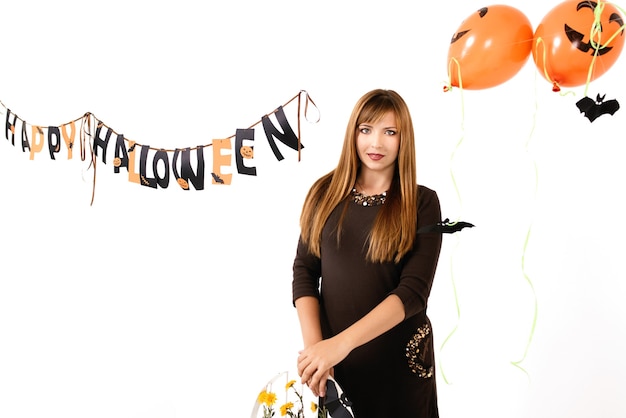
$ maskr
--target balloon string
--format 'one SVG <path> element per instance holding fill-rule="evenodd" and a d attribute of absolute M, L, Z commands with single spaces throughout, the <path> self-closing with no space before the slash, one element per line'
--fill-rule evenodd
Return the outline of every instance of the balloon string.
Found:
<path fill-rule="evenodd" d="M 521 360 L 511 362 L 512 365 L 518 368 L 529 377 L 528 373 L 521 365 L 525 360 L 534 336 L 538 315 L 538 302 L 536 292 L 532 281 L 526 272 L 525 265 L 525 257 L 527 248 L 531 233 L 532 225 L 529 226 L 524 244 L 522 258 L 522 270 L 524 278 L 530 288 L 533 296 L 534 302 L 533 318 L 531 324 L 531 328 Z"/>
<path fill-rule="evenodd" d="M 546 60 L 546 53 L 545 46 L 543 38 L 538 37 L 535 42 L 535 51 L 537 56 L 539 50 L 538 46 L 541 45 L 543 47 L 541 52 L 544 76 L 547 80 L 553 84 L 553 91 L 556 92 L 560 91 L 560 87 L 557 82 L 552 79 L 549 74 L 547 69 Z"/>
<path fill-rule="evenodd" d="M 600 50 L 608 47 L 613 40 L 626 28 L 626 24 L 624 24 L 605 42 L 603 44 L 601 39 L 602 33 L 602 27 L 601 18 L 606 2 L 602 1 L 599 1 L 594 9 L 594 20 L 590 32 L 590 44 L 594 50 L 593 57 L 588 70 L 584 93 L 586 97 L 588 94 L 588 90 L 592 77 L 594 67 Z M 616 6 L 622 13 L 624 13 L 623 9 Z M 598 40 L 596 43 L 596 36 Z"/>
<path fill-rule="evenodd" d="M 542 62 L 543 72 L 546 79 L 553 84 L 552 92 L 560 92 L 560 96 L 564 96 L 568 94 L 575 94 L 574 92 L 570 91 L 563 93 L 559 84 L 558 81 L 552 79 L 549 74 L 547 68 L 546 61 L 547 63 L 546 56 L 546 52 L 544 42 L 542 37 L 538 37 L 535 43 L 535 55 L 539 54 L 537 46 L 541 43 L 543 45 L 542 52 L 541 57 L 542 55 Z"/>
<path fill-rule="evenodd" d="M 461 97 L 461 136 L 450 156 L 450 173 L 455 192 L 458 199 L 460 208 L 462 208 L 462 199 L 454 173 L 453 163 L 456 154 L 464 139 L 464 121 L 465 117 L 464 108 L 463 86 L 460 65 L 456 59 L 452 58 L 449 64 L 449 73 L 451 75 L 452 63 L 455 63 L 457 67 L 457 75 L 459 82 L 459 86 Z M 451 280 L 454 298 L 456 313 L 456 324 L 441 344 L 440 351 L 442 351 L 448 342 L 458 329 L 461 317 L 461 313 L 453 266 L 454 264 L 454 256 L 459 244 L 459 237 L 457 237 L 457 243 L 450 257 L 450 262 Z M 442 360 L 440 358 L 439 363 L 439 369 L 446 384 L 451 384 L 445 373 Z M 448 92 L 452 88 L 450 76 L 448 84 L 443 90 Z"/>
<path fill-rule="evenodd" d="M 461 136 L 455 146 L 450 157 L 450 177 L 452 178 L 452 182 L 456 196 L 459 202 L 460 212 L 462 212 L 463 202 L 461 198 L 461 194 L 454 175 L 454 170 L 453 166 L 454 158 L 462 143 L 465 136 L 465 100 L 463 96 L 463 79 L 461 75 L 461 66 L 455 57 L 449 61 L 455 61 L 457 68 L 457 75 L 459 82 L 459 90 L 461 93 Z"/>
<path fill-rule="evenodd" d="M 457 237 L 457 243 L 450 258 L 450 263 L 451 279 L 456 311 L 457 316 L 456 319 L 456 324 L 450 332 L 446 337 L 442 343 L 440 347 L 440 351 L 443 351 L 444 348 L 453 335 L 455 334 L 459 326 L 461 315 L 460 307 L 457 289 L 455 280 L 454 275 L 454 270 L 453 266 L 454 254 L 458 247 L 459 241 L 459 237 Z M 441 372 L 443 378 L 446 384 L 450 384 L 451 383 L 448 379 L 445 373 L 443 365 L 443 362 L 440 358 L 439 363 L 439 368 Z"/>
<path fill-rule="evenodd" d="M 527 231 L 523 246 L 521 261 L 521 266 L 522 274 L 527 284 L 530 288 L 533 298 L 533 315 L 530 332 L 527 340 L 523 354 L 520 360 L 515 361 L 511 361 L 511 364 L 519 369 L 526 374 L 529 379 L 530 379 L 528 372 L 520 365 L 525 361 L 534 336 L 538 317 L 538 301 L 533 282 L 526 270 L 526 256 L 528 246 L 530 239 L 533 224 L 532 220 Z M 537 194 L 539 183 L 539 173 L 537 163 L 535 159 L 531 159 L 534 171 L 534 188 L 533 199 L 536 204 Z M 533 136 L 536 124 L 536 117 L 538 105 L 536 100 L 535 102 L 535 111 L 533 117 L 533 125 L 532 127 L 525 145 L 525 150 L 528 156 L 530 142 Z M 535 87 L 537 83 L 537 75 L 535 75 Z"/>
<path fill-rule="evenodd" d="M 444 92 L 450 91 L 453 88 L 451 78 L 452 80 L 452 64 L 456 62 L 457 68 L 457 76 L 459 83 L 459 87 L 462 92 L 463 86 L 461 72 L 460 65 L 457 59 L 453 57 L 450 61 L 448 65 L 448 82 L 446 86 L 444 86 Z"/>

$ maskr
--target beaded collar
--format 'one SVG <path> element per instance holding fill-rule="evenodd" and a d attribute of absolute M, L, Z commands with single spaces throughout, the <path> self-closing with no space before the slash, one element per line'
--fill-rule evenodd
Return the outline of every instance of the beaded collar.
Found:
<path fill-rule="evenodd" d="M 387 191 L 380 194 L 369 196 L 357 191 L 356 188 L 353 188 L 351 193 L 352 197 L 353 202 L 362 206 L 374 206 L 381 205 L 385 203 Z"/>

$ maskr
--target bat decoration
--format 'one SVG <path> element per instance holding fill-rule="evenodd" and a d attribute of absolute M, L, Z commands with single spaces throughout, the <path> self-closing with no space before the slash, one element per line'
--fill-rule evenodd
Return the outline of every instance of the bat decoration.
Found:
<path fill-rule="evenodd" d="M 598 94 L 595 101 L 589 97 L 585 97 L 578 101 L 576 105 L 582 114 L 592 122 L 602 115 L 607 114 L 614 115 L 616 111 L 620 108 L 618 101 L 615 99 L 604 101 L 605 95 Z"/>
<path fill-rule="evenodd" d="M 218 175 L 217 174 L 212 172 L 211 174 L 215 182 L 220 184 L 224 184 L 224 180 Z"/>
<path fill-rule="evenodd" d="M 430 233 L 434 232 L 445 233 L 453 233 L 461 230 L 466 227 L 474 227 L 474 225 L 470 223 L 462 221 L 454 222 L 450 222 L 447 217 L 445 220 L 434 225 L 430 225 L 424 226 L 418 229 L 417 233 Z"/>

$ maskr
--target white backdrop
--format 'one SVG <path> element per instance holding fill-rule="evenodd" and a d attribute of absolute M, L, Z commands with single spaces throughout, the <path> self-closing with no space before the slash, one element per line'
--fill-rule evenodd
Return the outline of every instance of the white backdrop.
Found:
<path fill-rule="evenodd" d="M 302 124 L 302 159 L 279 143 L 286 160 L 276 161 L 259 131 L 255 148 L 257 177 L 234 175 L 232 184 L 185 192 L 176 186 L 155 190 L 129 182 L 109 165 L 98 165 L 95 203 L 90 207 L 92 169 L 78 159 L 53 161 L 44 153 L 33 160 L 3 137 L 0 145 L 0 417 L 143 418 L 247 417 L 260 388 L 277 373 L 294 367 L 301 340 L 295 312 L 291 304 L 291 271 L 302 199 L 313 181 L 336 164 L 349 112 L 357 98 L 372 88 L 391 88 L 401 93 L 410 105 L 417 128 L 419 181 L 439 192 L 444 217 L 472 222 L 476 227 L 445 238 L 429 309 L 436 337 L 441 417 L 613 418 L 626 415 L 626 346 L 623 336 L 625 314 L 623 193 L 626 110 L 588 122 L 574 106 L 585 86 L 568 89 L 569 94 L 557 95 L 537 73 L 532 60 L 510 81 L 487 90 L 442 92 L 447 79 L 446 57 L 451 37 L 465 17 L 490 3 L 460 0 L 428 3 L 404 1 L 233 1 L 216 3 L 110 0 L 106 2 L 3 0 L 0 10 L 0 101 L 31 124 L 58 126 L 89 112 L 136 142 L 170 149 L 205 144 L 253 124 L 302 90 L 308 91 L 321 112 L 320 122 Z M 626 103 L 623 56 L 607 74 L 590 84 L 590 96 L 601 92 Z M 556 2 L 509 1 L 536 25 Z"/>

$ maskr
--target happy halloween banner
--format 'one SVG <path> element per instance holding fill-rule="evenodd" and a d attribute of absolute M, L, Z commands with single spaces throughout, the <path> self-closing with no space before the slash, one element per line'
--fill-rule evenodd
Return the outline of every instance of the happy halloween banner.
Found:
<path fill-rule="evenodd" d="M 262 126 L 264 136 L 278 162 L 284 159 L 276 140 L 297 152 L 300 162 L 302 145 L 300 127 L 301 112 L 308 119 L 309 104 L 317 107 L 306 91 L 302 90 L 288 101 L 247 128 L 236 129 L 235 134 L 223 139 L 215 139 L 203 145 L 172 149 L 166 149 L 138 143 L 117 132 L 90 112 L 76 119 L 59 126 L 40 126 L 30 124 L 0 102 L 5 114 L 5 137 L 14 147 L 19 145 L 24 153 L 28 153 L 30 161 L 41 155 L 46 155 L 53 160 L 64 157 L 68 160 L 73 159 L 77 140 L 80 146 L 80 159 L 85 162 L 89 158 L 90 166 L 94 171 L 93 181 L 92 204 L 95 196 L 96 167 L 99 161 L 105 164 L 112 161 L 114 173 L 127 172 L 129 182 L 156 189 L 170 187 L 172 175 L 177 185 L 184 190 L 205 190 L 206 173 L 210 172 L 212 185 L 230 185 L 233 179 L 232 158 L 234 156 L 236 173 L 243 175 L 256 176 L 257 170 L 254 164 L 254 144 L 257 138 L 257 125 Z M 292 102 L 297 102 L 297 127 L 295 132 L 284 111 Z M 207 170 L 205 158 L 211 158 L 212 166 Z M 205 156 L 207 148 L 211 148 L 211 157 Z"/>

